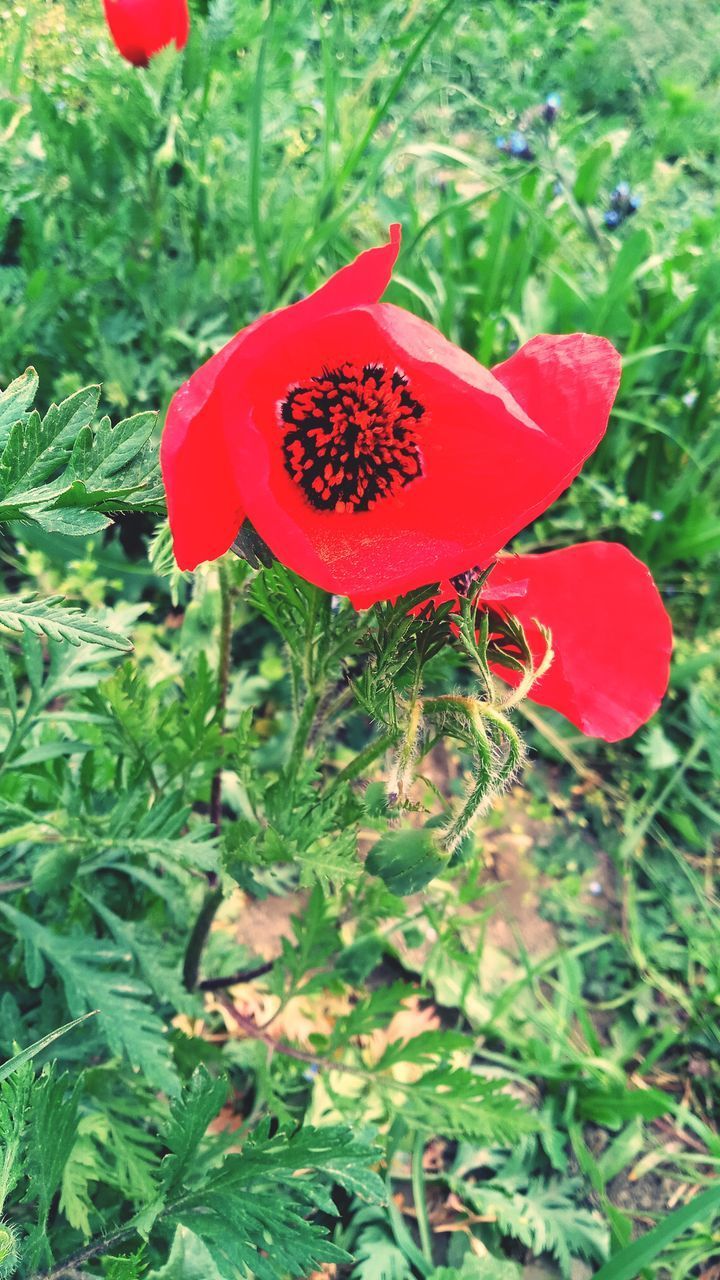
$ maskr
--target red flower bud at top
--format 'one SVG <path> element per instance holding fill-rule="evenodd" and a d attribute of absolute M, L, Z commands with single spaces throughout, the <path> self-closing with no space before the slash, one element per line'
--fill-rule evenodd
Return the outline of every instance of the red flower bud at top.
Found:
<path fill-rule="evenodd" d="M 187 0 L 104 0 L 104 7 L 107 20 L 115 45 L 123 57 L 136 66 L 146 66 L 151 58 L 170 43 L 174 42 L 178 50 L 183 48 L 187 42 L 189 31 L 189 16 Z"/>

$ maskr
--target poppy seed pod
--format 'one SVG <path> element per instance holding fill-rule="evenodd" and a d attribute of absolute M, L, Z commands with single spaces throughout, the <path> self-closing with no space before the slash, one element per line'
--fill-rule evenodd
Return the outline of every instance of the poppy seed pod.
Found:
<path fill-rule="evenodd" d="M 105 15 L 114 42 L 120 54 L 135 66 L 146 66 L 154 55 L 173 42 L 179 51 L 187 43 L 190 22 L 187 0 L 104 0 Z"/>

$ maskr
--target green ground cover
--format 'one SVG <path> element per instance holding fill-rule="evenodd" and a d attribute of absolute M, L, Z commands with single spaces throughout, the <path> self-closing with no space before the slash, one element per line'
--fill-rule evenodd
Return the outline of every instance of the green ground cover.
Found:
<path fill-rule="evenodd" d="M 717 902 L 720 478 L 717 369 L 720 344 L 720 17 L 702 0 L 439 3 L 197 0 L 189 46 L 137 72 L 114 53 L 96 0 L 0 0 L 0 388 L 36 368 L 0 407 L 0 443 L 34 399 L 41 414 L 93 383 L 102 387 L 60 409 L 73 436 L 101 419 L 129 420 L 120 457 L 98 426 L 82 504 L 54 513 L 0 507 L 3 645 L 0 660 L 0 1053 L 6 1059 L 86 1011 L 102 1011 L 0 1080 L 0 1274 L 175 1279 L 326 1274 L 365 1280 L 581 1277 L 717 1278 L 720 1247 L 718 1092 L 720 921 Z M 336 651 L 357 624 L 349 607 L 333 613 L 278 568 L 255 576 L 240 561 L 183 576 L 173 569 L 155 465 L 158 412 L 197 365 L 257 314 L 303 295 L 359 250 L 380 241 L 391 221 L 403 223 L 403 252 L 387 298 L 423 317 L 488 365 L 536 333 L 583 330 L 608 336 L 624 355 L 623 383 L 606 439 L 567 494 L 515 542 L 523 550 L 597 538 L 621 540 L 650 565 L 675 622 L 676 646 L 670 694 L 651 724 L 617 747 L 584 738 L 552 712 L 529 713 L 530 766 L 454 865 L 420 895 L 401 897 L 361 869 L 355 844 L 386 828 L 380 759 L 361 756 L 376 731 L 360 707 L 334 706 L 309 750 L 286 763 L 299 697 L 337 682 Z M 264 966 L 266 932 L 282 961 L 245 983 L 233 1016 L 223 991 L 202 990 L 190 934 L 213 874 L 231 895 L 203 954 L 200 978 Z M 416 802 L 431 809 L 459 792 L 468 761 L 453 745 L 430 763 Z M 686 1216 L 634 1261 L 620 1251 L 674 1211 Z M 640 207 L 617 228 L 606 224 L 614 187 L 627 181 Z M 463 683 L 463 665 L 443 651 L 428 669 L 440 685 Z M 232 608 L 233 642 L 228 687 L 215 657 Z M 221 832 L 211 798 L 219 758 L 225 767 Z M 496 144 L 522 130 L 533 158 L 518 158 Z M 27 600 L 64 595 L 75 616 Z M 542 114 L 549 93 L 562 95 L 556 120 Z M 202 1137 L 219 1112 L 233 1125 Z M 318 785 L 337 798 L 317 814 Z"/>

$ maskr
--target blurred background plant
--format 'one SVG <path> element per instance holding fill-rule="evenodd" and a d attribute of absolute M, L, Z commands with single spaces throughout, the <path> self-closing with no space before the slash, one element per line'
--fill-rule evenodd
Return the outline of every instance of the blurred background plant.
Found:
<path fill-rule="evenodd" d="M 258 312 L 301 295 L 397 219 L 404 224 L 404 251 L 388 298 L 424 316 L 485 363 L 502 359 L 537 330 L 606 333 L 626 359 L 621 394 L 605 441 L 566 496 L 517 541 L 522 550 L 599 537 L 620 539 L 652 566 L 678 633 L 671 691 L 660 713 L 630 743 L 609 747 L 584 739 L 551 712 L 526 711 L 533 764 L 456 864 L 420 896 L 397 897 L 356 859 L 388 824 L 378 756 L 363 759 L 371 727 L 360 711 L 332 716 L 297 778 L 289 824 L 284 755 L 292 731 L 291 660 L 277 617 L 309 618 L 289 577 L 206 569 L 192 582 L 173 571 L 153 489 L 95 505 L 70 529 L 11 519 L 2 532 L 4 596 L 64 596 L 95 633 L 13 639 L 2 662 L 0 809 L 0 1046 L 7 1057 L 79 1013 L 100 1006 L 104 1015 L 43 1050 L 59 1067 L 22 1066 L 4 1081 L 0 1115 L 0 1266 L 30 1277 L 110 1234 L 78 1267 L 119 1280 L 142 1276 L 306 1275 L 315 1266 L 356 1278 L 580 1276 L 696 1196 L 717 1174 L 719 919 L 717 907 L 720 429 L 718 425 L 720 18 L 701 0 L 639 4 L 495 0 L 483 6 L 373 0 L 331 6 L 300 0 L 262 7 L 247 0 L 196 2 L 185 54 L 166 51 L 139 73 L 114 53 L 96 0 L 0 0 L 0 387 L 35 365 L 39 410 L 101 380 L 100 408 L 115 420 L 163 408 L 181 380 Z M 626 1275 L 717 1280 L 720 1214 L 711 1210 Z M 209 937 L 200 975 L 244 975 L 228 988 L 185 990 L 187 930 L 217 872 L 238 886 Z M 272 1236 L 277 1205 L 313 1229 L 288 1256 L 269 1264 L 257 1250 L 258 1222 L 240 1218 L 247 1177 Z M 462 790 L 466 761 L 448 750 L 428 761 L 414 801 L 429 813 Z M 228 589 L 234 600 L 233 660 L 224 702 L 215 660 Z M 350 766 L 327 828 L 316 823 L 315 787 Z M 225 821 L 218 839 L 209 800 L 221 750 Z M 429 673 L 446 687 L 468 677 L 446 649 Z M 118 633 L 132 637 L 135 653 L 124 662 L 106 646 Z M 244 1254 L 217 1223 L 223 1214 L 252 1245 Z M 198 1207 L 213 1175 L 209 1227 L 199 1230 Z M 326 1125 L 344 1123 L 351 1136 L 322 1144 Z M 457 1072 L 447 1105 L 436 1071 Z M 269 1115 L 289 1137 L 255 1129 Z M 374 779 L 361 791 L 349 785 L 354 770 Z M 355 622 L 341 609 L 333 635 Z"/>

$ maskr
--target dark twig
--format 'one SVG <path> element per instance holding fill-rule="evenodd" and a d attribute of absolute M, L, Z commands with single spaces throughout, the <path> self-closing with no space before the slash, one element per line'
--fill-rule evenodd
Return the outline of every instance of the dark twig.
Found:
<path fill-rule="evenodd" d="M 217 703 L 216 718 L 222 733 L 224 729 L 229 680 L 234 593 L 228 565 L 221 560 L 218 565 L 221 602 Z M 218 884 L 216 872 L 209 872 L 208 877 L 209 888 L 190 936 L 186 950 L 183 968 L 183 977 L 186 990 L 193 991 L 197 985 L 201 957 L 214 918 L 223 898 L 222 888 Z M 222 811 L 222 756 L 211 782 L 210 807 L 210 817 L 216 836 L 220 836 Z"/>
<path fill-rule="evenodd" d="M 221 976 L 200 981 L 197 985 L 198 990 L 211 992 L 221 990 L 232 986 L 251 981 L 272 971 L 276 961 L 272 960 L 250 969 L 240 970 L 231 975 Z"/>

